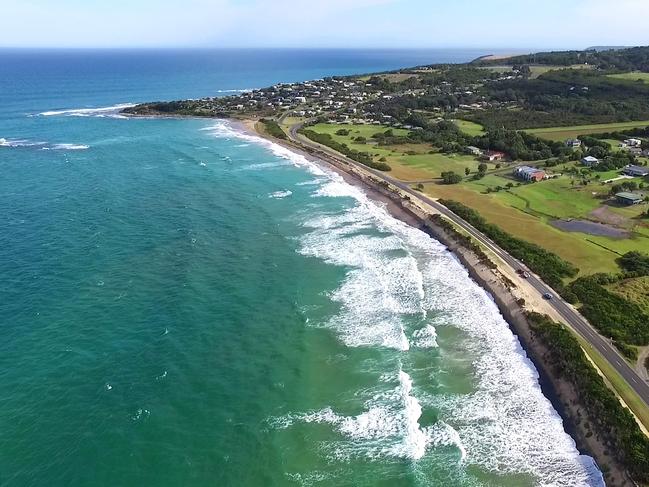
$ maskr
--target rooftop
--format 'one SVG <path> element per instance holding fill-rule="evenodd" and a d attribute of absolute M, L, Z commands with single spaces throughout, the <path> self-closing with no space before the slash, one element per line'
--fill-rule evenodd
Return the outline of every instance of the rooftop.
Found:
<path fill-rule="evenodd" d="M 633 165 L 628 165 L 623 169 L 640 173 L 645 173 L 649 174 L 649 169 L 648 167 Z"/>
<path fill-rule="evenodd" d="M 634 201 L 638 201 L 643 199 L 643 196 L 639 194 L 627 192 L 620 192 L 622 193 L 617 193 L 615 196 L 618 198 L 626 199 Z"/>

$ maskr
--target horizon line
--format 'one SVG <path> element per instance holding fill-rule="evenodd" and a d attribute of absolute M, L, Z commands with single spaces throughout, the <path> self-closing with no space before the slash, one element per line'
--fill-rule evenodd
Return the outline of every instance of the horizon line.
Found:
<path fill-rule="evenodd" d="M 540 52 L 537 50 L 552 50 L 556 51 L 585 50 L 591 47 L 610 47 L 608 46 L 568 47 L 549 46 L 543 47 L 536 47 L 492 46 L 488 47 L 478 46 L 419 46 L 415 47 L 403 46 L 306 46 L 302 47 L 296 46 L 10 46 L 0 46 L 0 50 L 41 50 L 45 51 L 68 50 L 86 51 L 93 50 L 339 50 L 343 51 L 360 50 L 406 50 L 410 51 L 423 50 L 478 50 L 487 51 L 491 50 L 519 52 Z M 641 46 L 609 46 L 616 48 L 629 48 Z"/>

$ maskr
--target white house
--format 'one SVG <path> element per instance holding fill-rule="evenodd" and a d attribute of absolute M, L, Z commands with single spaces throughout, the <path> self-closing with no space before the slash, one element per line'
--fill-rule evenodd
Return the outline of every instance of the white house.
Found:
<path fill-rule="evenodd" d="M 599 164 L 599 159 L 596 158 L 592 156 L 586 156 L 581 160 L 582 164 L 586 166 L 591 167 L 595 166 Z"/>
<path fill-rule="evenodd" d="M 581 140 L 577 139 L 568 139 L 567 141 L 566 139 L 565 145 L 568 147 L 577 148 L 581 147 L 582 143 Z"/>
<path fill-rule="evenodd" d="M 641 147 L 642 143 L 642 140 L 634 138 L 632 138 L 624 140 L 624 143 L 629 147 Z"/>

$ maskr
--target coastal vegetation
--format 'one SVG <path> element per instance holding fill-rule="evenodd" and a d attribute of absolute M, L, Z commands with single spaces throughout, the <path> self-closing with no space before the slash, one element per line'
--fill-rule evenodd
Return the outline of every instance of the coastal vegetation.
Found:
<path fill-rule="evenodd" d="M 520 260 L 572 303 L 579 303 L 581 312 L 604 336 L 611 337 L 620 351 L 632 361 L 636 358 L 636 350 L 627 345 L 649 346 L 649 317 L 639 304 L 630 301 L 608 290 L 605 286 L 617 282 L 620 278 L 613 275 L 599 274 L 579 278 L 566 287 L 565 280 L 576 277 L 578 270 L 561 258 L 534 244 L 511 236 L 494 224 L 490 224 L 474 210 L 452 200 L 439 200 L 449 209 L 489 237 L 502 248 Z M 635 252 L 631 252 L 619 259 L 628 267 L 643 272 L 648 256 Z"/>
<path fill-rule="evenodd" d="M 626 122 L 572 126 L 562 126 L 527 129 L 525 131 L 544 139 L 559 141 L 564 141 L 568 139 L 575 139 L 581 136 L 588 135 L 597 135 L 603 138 L 610 138 L 605 135 L 615 132 L 624 132 L 638 128 L 645 128 L 649 126 L 649 120 Z"/>
<path fill-rule="evenodd" d="M 649 276 L 649 255 L 638 251 L 632 251 L 625 254 L 617 260 L 618 263 L 623 270 L 627 272 L 628 277 L 636 277 Z"/>
<path fill-rule="evenodd" d="M 264 129 L 268 135 L 280 139 L 286 139 L 287 137 L 284 131 L 275 120 L 262 118 L 259 122 L 263 125 Z"/>
<path fill-rule="evenodd" d="M 629 344 L 642 346 L 649 345 L 649 317 L 639 305 L 609 291 L 605 286 L 615 283 L 619 278 L 615 276 L 610 276 L 603 273 L 590 276 L 582 277 L 571 283 L 565 295 L 574 302 L 575 298 L 580 304 L 580 311 L 604 336 L 612 338 L 616 343 L 622 344 L 619 349 L 628 356 L 630 352 L 624 349 L 624 344 Z"/>
<path fill-rule="evenodd" d="M 534 336 L 544 344 L 546 351 L 544 359 L 557 376 L 568 382 L 578 394 L 581 403 L 593 422 L 593 434 L 605 436 L 600 440 L 608 446 L 608 453 L 617 458 L 637 481 L 644 483 L 649 482 L 649 438 L 643 434 L 630 411 L 620 403 L 617 397 L 606 385 L 601 377 L 589 362 L 575 336 L 563 326 L 538 313 L 529 313 L 527 318 Z M 606 465 L 600 465 L 605 471 Z"/>
<path fill-rule="evenodd" d="M 578 270 L 573 265 L 565 261 L 556 255 L 537 245 L 517 238 L 505 232 L 497 226 L 489 223 L 476 211 L 456 201 L 441 199 L 441 203 L 490 238 L 502 248 L 518 259 L 524 262 L 528 267 L 539 275 L 546 282 L 553 287 L 561 289 L 563 285 L 563 279 L 577 276 Z"/>
<path fill-rule="evenodd" d="M 351 149 L 346 144 L 342 144 L 336 141 L 328 134 L 323 134 L 307 129 L 301 129 L 300 133 L 313 141 L 331 148 L 355 161 L 374 169 L 385 171 L 390 171 L 391 167 L 384 162 L 375 162 L 369 153 Z"/>
<path fill-rule="evenodd" d="M 432 224 L 444 230 L 449 237 L 458 244 L 471 251 L 476 255 L 482 264 L 492 269 L 497 267 L 482 249 L 470 236 L 458 231 L 452 223 L 439 214 L 432 214 L 429 218 Z"/>
<path fill-rule="evenodd" d="M 649 50 L 645 47 L 632 47 L 634 48 L 598 50 L 593 49 L 581 51 L 580 50 L 566 51 L 544 52 L 510 57 L 504 60 L 492 60 L 481 58 L 471 64 L 486 66 L 500 64 L 506 61 L 507 65 L 537 65 L 560 66 L 588 65 L 601 70 L 636 71 L 649 72 Z"/>

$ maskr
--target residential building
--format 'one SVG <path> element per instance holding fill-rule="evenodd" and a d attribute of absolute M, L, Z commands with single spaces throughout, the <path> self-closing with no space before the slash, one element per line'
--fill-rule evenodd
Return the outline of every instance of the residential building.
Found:
<path fill-rule="evenodd" d="M 505 153 L 498 151 L 487 151 L 483 154 L 482 158 L 491 162 L 498 161 L 502 160 L 506 155 Z"/>
<path fill-rule="evenodd" d="M 470 154 L 477 156 L 482 156 L 483 152 L 480 148 L 473 146 L 468 146 L 466 149 L 466 151 Z"/>
<path fill-rule="evenodd" d="M 633 165 L 628 165 L 622 170 L 623 174 L 635 177 L 643 177 L 649 175 L 649 169 L 648 167 Z"/>
<path fill-rule="evenodd" d="M 632 138 L 624 140 L 624 144 L 625 144 L 630 147 L 640 147 L 642 144 L 642 140 L 634 138 Z"/>
<path fill-rule="evenodd" d="M 534 167 L 526 166 L 519 166 L 514 171 L 514 176 L 520 179 L 527 181 L 541 181 L 547 178 L 547 174 L 542 170 Z"/>
<path fill-rule="evenodd" d="M 581 161 L 582 164 L 586 166 L 591 167 L 598 165 L 600 161 L 596 158 L 592 156 L 585 156 Z"/>
<path fill-rule="evenodd" d="M 567 141 L 566 139 L 565 145 L 568 147 L 577 148 L 581 147 L 582 143 L 581 140 L 577 139 L 568 139 Z"/>
<path fill-rule="evenodd" d="M 642 203 L 644 199 L 642 195 L 640 194 L 628 192 L 622 192 L 615 195 L 617 201 L 621 204 L 629 206 L 637 204 Z"/>

